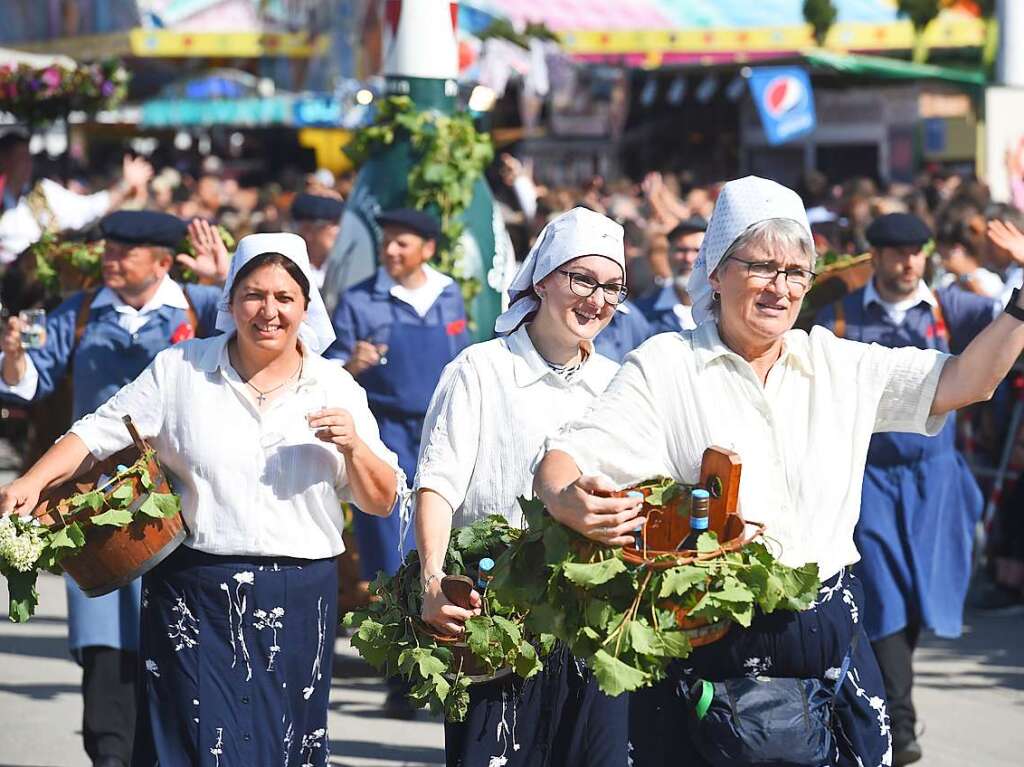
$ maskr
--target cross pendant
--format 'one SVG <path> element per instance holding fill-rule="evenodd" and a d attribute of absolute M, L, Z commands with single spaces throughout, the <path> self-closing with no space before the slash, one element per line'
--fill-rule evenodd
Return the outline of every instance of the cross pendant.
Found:
<path fill-rule="evenodd" d="M 257 397 L 258 407 L 262 407 L 264 403 L 267 398 L 264 394 L 261 393 L 257 395 Z"/>

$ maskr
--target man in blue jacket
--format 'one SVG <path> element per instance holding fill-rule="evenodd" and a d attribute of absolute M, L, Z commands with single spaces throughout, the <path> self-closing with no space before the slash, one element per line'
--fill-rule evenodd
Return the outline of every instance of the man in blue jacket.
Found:
<path fill-rule="evenodd" d="M 883 674 L 891 721 L 894 767 L 918 761 L 922 753 L 916 738 L 916 717 L 911 697 L 913 677 L 912 655 L 923 627 L 949 639 L 959 636 L 970 568 L 974 528 L 984 507 L 981 492 L 954 444 L 955 422 L 951 416 L 936 437 L 896 433 L 876 433 L 870 444 L 864 478 L 860 519 L 854 537 L 862 558 L 854 571 L 864 584 L 866 597 L 863 621 Z M 837 336 L 894 348 L 910 346 L 958 354 L 994 317 L 999 308 L 993 301 L 954 286 L 931 291 L 923 280 L 927 258 L 925 245 L 933 236 L 923 221 L 912 214 L 889 214 L 876 219 L 867 230 L 875 273 L 870 283 L 819 313 L 816 322 L 832 329 Z"/>
<path fill-rule="evenodd" d="M 121 211 L 106 216 L 99 224 L 105 245 L 102 262 L 103 288 L 79 292 L 64 301 L 47 319 L 45 345 L 39 349 L 23 350 L 19 341 L 20 324 L 14 316 L 4 329 L 0 359 L 0 396 L 29 402 L 50 395 L 65 377 L 71 376 L 73 395 L 73 417 L 77 419 L 95 410 L 127 383 L 135 379 L 161 351 L 182 340 L 213 333 L 220 287 L 176 284 L 168 274 L 186 237 L 192 241 L 197 257 L 178 257 L 199 276 L 213 282 L 223 282 L 228 272 L 228 255 L 214 229 L 199 220 L 187 228 L 185 222 L 168 214 L 151 212 Z M 88 598 L 68 577 L 69 642 L 72 655 L 83 668 L 83 741 L 94 767 L 125 767 L 130 763 L 135 721 L 135 695 L 141 580 L 102 597 Z"/>
<path fill-rule="evenodd" d="M 669 256 L 673 276 L 670 282 L 637 300 L 636 304 L 649 320 L 652 333 L 669 332 L 691 329 L 695 326 L 692 316 L 692 302 L 687 291 L 687 286 L 699 253 L 707 227 L 707 220 L 700 216 L 695 215 L 679 222 L 668 234 Z"/>

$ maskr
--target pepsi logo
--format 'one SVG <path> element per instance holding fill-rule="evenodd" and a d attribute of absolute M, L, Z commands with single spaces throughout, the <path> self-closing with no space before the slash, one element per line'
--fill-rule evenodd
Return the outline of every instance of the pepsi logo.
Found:
<path fill-rule="evenodd" d="M 801 81 L 791 75 L 780 75 L 770 80 L 764 91 L 764 106 L 770 116 L 774 118 L 778 118 L 800 105 L 805 96 L 805 89 Z"/>

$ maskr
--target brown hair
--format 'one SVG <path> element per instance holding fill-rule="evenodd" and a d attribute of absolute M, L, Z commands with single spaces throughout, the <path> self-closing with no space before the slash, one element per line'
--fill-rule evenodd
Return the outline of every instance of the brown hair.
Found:
<path fill-rule="evenodd" d="M 229 303 L 233 302 L 238 285 L 247 277 L 261 267 L 275 265 L 282 267 L 300 287 L 307 309 L 310 301 L 310 284 L 308 279 L 296 263 L 282 254 L 275 252 L 268 252 L 257 255 L 253 258 L 240 269 L 233 280 L 229 294 Z"/>

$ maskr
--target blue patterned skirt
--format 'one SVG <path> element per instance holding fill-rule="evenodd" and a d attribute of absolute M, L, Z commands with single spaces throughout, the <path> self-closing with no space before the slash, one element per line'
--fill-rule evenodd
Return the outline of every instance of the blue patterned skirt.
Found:
<path fill-rule="evenodd" d="M 208 555 L 183 546 L 143 578 L 140 656 L 143 665 L 133 765 L 137 767 L 271 767 L 319 767 L 328 763 L 327 717 L 337 613 L 337 572 L 334 559 L 306 560 L 283 558 Z"/>
<path fill-rule="evenodd" d="M 547 659 L 541 672 L 525 681 L 514 675 L 471 686 L 469 709 L 465 722 L 445 722 L 446 767 L 627 767 L 627 695 L 610 697 L 601 692 L 591 671 L 560 643 Z"/>
<path fill-rule="evenodd" d="M 860 582 L 848 569 L 824 582 L 815 605 L 801 612 L 781 611 L 768 615 L 758 615 L 748 629 L 735 626 L 723 639 L 695 650 L 686 660 L 676 662 L 668 679 L 656 686 L 630 695 L 630 738 L 631 764 L 635 767 L 667 767 L 685 763 L 689 767 L 701 767 L 705 764 L 689 741 L 687 722 L 689 704 L 679 696 L 677 681 L 680 675 L 692 675 L 714 681 L 745 676 L 756 676 L 837 679 L 840 666 L 857 633 L 861 636 L 854 648 L 848 674 L 835 701 L 838 752 L 832 762 L 841 767 L 887 767 L 892 764 L 891 736 L 882 677 L 863 627 L 863 590 Z"/>

